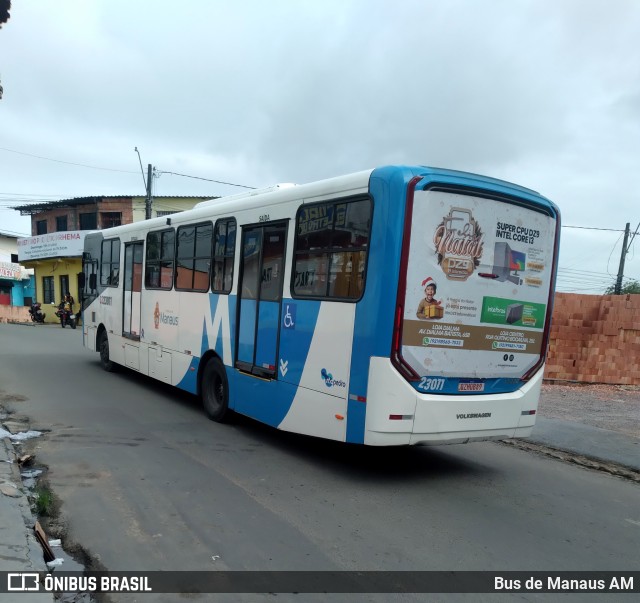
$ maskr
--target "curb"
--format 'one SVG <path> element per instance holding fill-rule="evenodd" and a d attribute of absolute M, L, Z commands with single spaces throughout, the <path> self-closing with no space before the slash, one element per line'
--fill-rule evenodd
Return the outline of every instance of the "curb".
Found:
<path fill-rule="evenodd" d="M 567 462 L 573 463 L 589 469 L 600 471 L 638 483 L 640 483 L 640 471 L 633 468 L 616 463 L 585 456 L 571 451 L 553 447 L 538 443 L 516 439 L 509 439 L 507 440 L 500 440 L 498 443 L 525 451 L 537 453 Z"/>
<path fill-rule="evenodd" d="M 22 524 L 17 527 L 24 536 L 25 542 L 24 546 L 17 542 L 7 543 L 0 543 L 0 546 L 10 546 L 12 553 L 9 559 L 20 567 L 6 568 L 21 571 L 28 570 L 42 572 L 47 572 L 48 570 L 44 561 L 42 550 L 33 533 L 35 519 L 31 512 L 31 508 L 23 487 L 20 467 L 15 460 L 15 450 L 9 437 L 0 438 L 0 483 L 10 483 L 16 486 L 19 494 L 15 497 L 0 494 L 0 525 L 5 525 L 7 530 L 16 529 L 16 523 L 22 520 Z"/>

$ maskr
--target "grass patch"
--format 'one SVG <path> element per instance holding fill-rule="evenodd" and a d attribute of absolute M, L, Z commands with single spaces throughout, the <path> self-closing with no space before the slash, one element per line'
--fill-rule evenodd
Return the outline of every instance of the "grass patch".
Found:
<path fill-rule="evenodd" d="M 54 513 L 54 495 L 47 487 L 37 487 L 34 492 L 34 503 L 36 512 L 38 516 L 52 517 Z"/>

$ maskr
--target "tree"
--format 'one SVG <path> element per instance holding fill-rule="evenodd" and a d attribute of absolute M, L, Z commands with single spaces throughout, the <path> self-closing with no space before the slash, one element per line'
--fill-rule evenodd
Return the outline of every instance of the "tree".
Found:
<path fill-rule="evenodd" d="M 621 287 L 620 294 L 640 294 L 640 281 L 635 280 L 631 279 Z M 610 286 L 605 290 L 604 294 L 611 295 L 615 293 L 615 284 Z"/>
<path fill-rule="evenodd" d="M 9 11 L 11 7 L 11 0 L 0 0 L 0 29 L 2 26 L 2 24 L 6 23 L 10 17 Z"/>

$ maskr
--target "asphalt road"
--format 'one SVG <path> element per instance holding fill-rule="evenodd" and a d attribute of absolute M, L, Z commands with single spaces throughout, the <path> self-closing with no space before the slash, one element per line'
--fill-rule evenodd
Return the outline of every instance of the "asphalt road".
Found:
<path fill-rule="evenodd" d="M 61 512 L 68 525 L 68 540 L 78 542 L 108 570 L 520 570 L 524 571 L 597 570 L 629 571 L 637 568 L 640 532 L 637 484 L 505 446 L 487 443 L 431 448 L 384 449 L 356 447 L 283 433 L 241 417 L 229 426 L 208 421 L 195 398 L 131 372 L 104 373 L 96 355 L 81 347 L 81 330 L 1 324 L 0 333 L 0 401 L 31 420 L 31 428 L 51 430 L 35 442 L 38 462 L 48 466 L 47 479 L 62 503 Z M 517 600 L 538 600 L 536 595 L 520 595 Z M 391 600 L 389 596 L 354 600 Z"/>

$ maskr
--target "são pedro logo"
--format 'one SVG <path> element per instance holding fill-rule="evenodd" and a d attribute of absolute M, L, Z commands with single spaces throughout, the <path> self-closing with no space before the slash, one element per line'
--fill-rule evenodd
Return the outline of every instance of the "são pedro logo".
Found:
<path fill-rule="evenodd" d="M 434 235 L 434 242 L 439 264 L 447 278 L 452 280 L 465 281 L 479 265 L 483 250 L 483 233 L 477 222 L 473 217 L 472 212 L 468 209 L 452 207 L 441 223 L 436 229 Z"/>
<path fill-rule="evenodd" d="M 327 372 L 326 368 L 322 368 L 321 372 L 321 376 L 325 383 L 326 387 L 332 387 L 334 386 L 339 387 L 346 388 L 346 383 L 341 380 L 334 380 L 332 374 Z"/>

